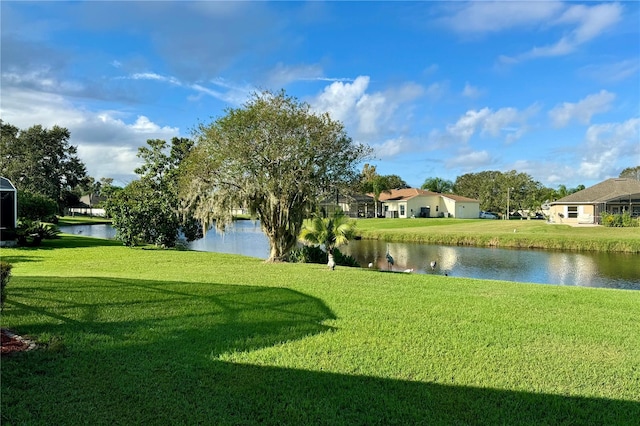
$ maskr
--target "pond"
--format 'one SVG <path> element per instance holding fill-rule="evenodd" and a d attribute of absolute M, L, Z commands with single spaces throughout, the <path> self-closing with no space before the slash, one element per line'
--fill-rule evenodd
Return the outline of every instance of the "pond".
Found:
<path fill-rule="evenodd" d="M 387 243 L 380 241 L 359 240 L 350 242 L 348 246 L 341 247 L 341 252 L 354 256 L 364 268 L 371 262 L 375 269 L 401 271 L 413 269 L 413 273 L 430 274 L 548 284 L 629 289 L 640 290 L 640 256 L 636 254 L 575 252 L 538 250 L 486 248 L 430 245 L 411 243 Z M 188 247 L 193 250 L 238 254 L 265 259 L 269 256 L 269 244 L 257 221 L 237 221 L 224 235 L 210 230 L 205 238 L 189 243 Z M 115 231 L 111 225 L 75 225 L 59 227 L 62 232 L 102 238 L 115 238 Z M 394 264 L 390 265 L 385 258 L 387 252 L 394 258 Z M 431 260 L 436 262 L 435 270 L 430 267 Z"/>

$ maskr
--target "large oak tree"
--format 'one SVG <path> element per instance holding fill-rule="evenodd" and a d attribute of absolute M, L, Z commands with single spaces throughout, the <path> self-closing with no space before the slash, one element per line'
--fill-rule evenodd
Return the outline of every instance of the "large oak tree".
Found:
<path fill-rule="evenodd" d="M 355 143 L 347 135 L 342 124 L 325 113 L 315 113 L 309 105 L 287 95 L 283 91 L 276 93 L 265 91 L 256 93 L 241 108 L 228 108 L 224 116 L 209 124 L 200 124 L 195 131 L 197 146 L 188 157 L 182 181 L 182 193 L 206 229 L 215 224 L 217 229 L 222 230 L 231 222 L 233 208 L 245 207 L 258 218 L 270 244 L 269 261 L 282 261 L 296 244 L 305 218 L 316 201 L 351 182 L 357 174 L 355 167 L 371 153 L 369 146 Z"/>

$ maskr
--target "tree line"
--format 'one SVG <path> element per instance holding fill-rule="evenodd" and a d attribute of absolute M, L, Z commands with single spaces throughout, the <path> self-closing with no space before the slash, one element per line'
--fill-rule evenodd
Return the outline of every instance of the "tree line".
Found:
<path fill-rule="evenodd" d="M 281 261 L 294 248 L 302 231 L 304 220 L 314 214 L 319 201 L 337 193 L 372 193 L 377 200 L 383 192 L 409 186 L 399 175 L 378 175 L 376 167 L 366 163 L 361 172 L 355 168 L 370 158 L 373 150 L 364 144 L 355 143 L 347 134 L 342 123 L 327 115 L 314 112 L 309 105 L 284 93 L 266 91 L 255 94 L 240 108 L 227 108 L 224 115 L 209 123 L 202 123 L 194 130 L 193 139 L 173 138 L 169 143 L 163 140 L 150 140 L 137 153 L 144 164 L 134 171 L 140 177 L 123 188 L 114 187 L 112 178 L 95 179 L 87 175 L 86 168 L 77 155 L 77 148 L 69 143 L 70 134 L 67 129 L 57 126 L 47 130 L 38 124 L 24 131 L 0 120 L 2 139 L 1 174 L 15 184 L 19 193 L 40 201 L 47 200 L 57 214 L 63 214 L 64 208 L 76 206 L 82 194 L 99 194 L 107 196 L 105 205 L 121 240 L 128 245 L 147 243 L 170 247 L 176 244 L 180 235 L 192 241 L 212 227 L 222 230 L 231 222 L 233 208 L 244 207 L 259 221 L 270 242 L 270 261 Z M 453 182 L 439 178 L 427 178 L 421 188 L 442 193 L 452 193 L 480 200 L 482 210 L 504 212 L 507 204 L 514 210 L 536 210 L 546 201 L 553 201 L 585 187 L 548 189 L 526 173 L 490 171 L 461 175 Z M 625 169 L 620 175 L 638 178 L 640 167 Z"/>

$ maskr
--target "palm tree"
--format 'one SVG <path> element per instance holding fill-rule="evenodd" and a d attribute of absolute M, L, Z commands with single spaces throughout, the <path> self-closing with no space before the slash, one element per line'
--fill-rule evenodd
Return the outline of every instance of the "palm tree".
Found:
<path fill-rule="evenodd" d="M 450 193 L 452 190 L 454 185 L 452 181 L 443 179 L 438 177 L 432 177 L 426 179 L 421 187 L 421 189 L 427 190 L 438 193 Z"/>
<path fill-rule="evenodd" d="M 314 245 L 319 245 L 324 246 L 328 256 L 328 267 L 334 270 L 335 264 L 333 252 L 335 248 L 347 244 L 349 240 L 355 236 L 355 221 L 351 220 L 341 211 L 337 209 L 331 217 L 327 218 L 323 218 L 319 215 L 315 215 L 311 222 L 305 224 L 299 238 L 301 241 L 310 243 Z"/>

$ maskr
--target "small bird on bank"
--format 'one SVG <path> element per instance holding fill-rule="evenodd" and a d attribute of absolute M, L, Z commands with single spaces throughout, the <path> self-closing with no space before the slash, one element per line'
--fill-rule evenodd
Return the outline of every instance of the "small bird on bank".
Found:
<path fill-rule="evenodd" d="M 432 270 L 436 270 L 435 269 L 437 265 L 437 262 L 434 260 L 430 262 L 430 266 Z"/>

